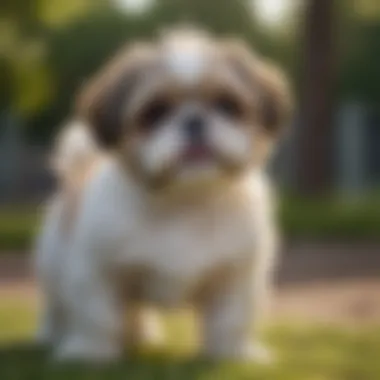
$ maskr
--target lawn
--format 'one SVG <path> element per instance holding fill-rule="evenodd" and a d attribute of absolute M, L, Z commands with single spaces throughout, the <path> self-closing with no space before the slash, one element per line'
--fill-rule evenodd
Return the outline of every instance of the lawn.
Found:
<path fill-rule="evenodd" d="M 50 380 L 67 379 L 71 380 L 124 379 L 171 379 L 176 380 L 189 379 L 212 380 L 246 379 L 273 380 L 380 380 L 380 327 L 364 327 L 355 330 L 346 327 L 307 326 L 293 323 L 286 326 L 279 324 L 268 329 L 265 335 L 268 342 L 276 351 L 279 359 L 275 365 L 265 367 L 249 364 L 225 363 L 208 363 L 194 358 L 194 326 L 189 315 L 168 315 L 164 318 L 168 332 L 168 341 L 166 346 L 158 350 L 146 349 L 142 352 L 134 354 L 120 364 L 107 367 L 89 368 L 82 366 L 58 366 L 49 362 L 47 353 L 33 346 L 30 341 L 35 321 L 35 314 L 33 306 L 30 302 L 0 299 L 0 380 Z"/>

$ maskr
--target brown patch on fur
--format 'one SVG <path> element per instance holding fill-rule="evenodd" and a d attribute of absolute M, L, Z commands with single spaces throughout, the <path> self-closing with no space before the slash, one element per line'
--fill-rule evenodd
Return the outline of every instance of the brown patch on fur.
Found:
<path fill-rule="evenodd" d="M 147 67 L 154 57 L 154 50 L 151 45 L 145 44 L 139 44 L 124 49 L 85 87 L 77 102 L 77 109 L 80 116 L 86 120 L 93 129 L 96 137 L 101 146 L 108 148 L 112 148 L 116 146 L 119 141 L 124 128 L 123 121 L 123 106 L 141 78 L 146 73 Z"/>
<path fill-rule="evenodd" d="M 292 112 L 293 104 L 291 93 L 287 79 L 283 72 L 277 67 L 268 61 L 251 53 L 250 49 L 243 43 L 237 40 L 228 40 L 222 44 L 225 54 L 246 83 L 250 83 L 250 86 L 258 98 L 259 102 L 257 106 L 253 103 L 252 107 L 257 108 L 257 116 L 260 123 L 270 135 L 277 134 L 289 120 Z"/>
<path fill-rule="evenodd" d="M 195 289 L 193 289 L 192 293 L 189 298 L 193 302 L 200 307 L 212 304 L 224 290 L 227 287 L 234 281 L 239 274 L 239 268 L 241 270 L 245 263 L 241 263 L 236 266 L 231 267 L 231 263 L 225 263 L 212 270 L 208 272 L 203 276 L 203 280 L 198 283 Z M 249 267 L 249 263 L 247 267 Z"/>

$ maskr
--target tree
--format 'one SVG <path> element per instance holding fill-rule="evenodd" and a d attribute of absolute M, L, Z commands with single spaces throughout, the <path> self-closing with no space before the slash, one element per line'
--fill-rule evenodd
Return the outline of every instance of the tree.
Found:
<path fill-rule="evenodd" d="M 334 51 L 335 31 L 334 27 L 335 17 L 335 0 L 308 0 L 305 10 L 304 36 L 305 34 L 303 60 L 304 64 L 303 71 L 301 101 L 301 125 L 299 133 L 298 151 L 298 190 L 305 195 L 320 195 L 328 191 L 331 184 L 332 166 L 331 150 L 332 138 L 332 118 L 334 86 L 334 66 L 335 56 Z"/>
<path fill-rule="evenodd" d="M 353 100 L 377 107 L 380 101 L 379 81 L 375 79 L 379 76 L 380 58 L 380 9 L 378 0 L 347 0 L 338 3 L 339 30 L 338 41 L 338 67 L 337 72 L 338 84 L 341 98 L 345 100 Z"/>
<path fill-rule="evenodd" d="M 18 114 L 28 118 L 51 100 L 54 95 L 55 83 L 55 77 L 47 60 L 49 53 L 48 39 L 55 29 L 87 12 L 93 7 L 107 0 L 67 0 L 63 2 L 59 0 L 10 0 L 3 0 L 0 7 L 1 18 L 0 23 L 0 63 L 2 71 L 0 91 L 0 109 L 5 109 L 9 112 Z"/>

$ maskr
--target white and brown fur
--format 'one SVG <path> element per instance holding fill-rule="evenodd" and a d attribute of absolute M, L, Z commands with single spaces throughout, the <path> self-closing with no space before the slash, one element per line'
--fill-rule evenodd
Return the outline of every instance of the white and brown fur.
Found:
<path fill-rule="evenodd" d="M 277 69 L 252 53 L 240 42 L 216 39 L 197 31 L 176 30 L 153 43 L 138 44 L 124 50 L 86 87 L 79 98 L 76 116 L 60 137 L 54 163 L 62 186 L 49 206 L 37 248 L 37 267 L 45 298 L 44 314 L 41 318 L 40 338 L 53 344 L 58 358 L 95 360 L 112 359 L 119 356 L 125 343 L 124 318 L 127 313 L 127 335 L 136 343 L 158 333 L 156 321 L 143 311 L 146 306 L 177 307 L 190 302 L 199 313 L 202 354 L 214 358 L 252 359 L 259 354 L 256 334 L 251 344 L 251 328 L 256 326 L 271 276 L 277 240 L 271 195 L 264 166 L 290 112 L 290 98 L 285 79 Z M 194 115 L 202 124 L 202 137 L 209 150 L 204 160 L 195 160 L 185 154 L 191 143 L 183 127 Z"/>

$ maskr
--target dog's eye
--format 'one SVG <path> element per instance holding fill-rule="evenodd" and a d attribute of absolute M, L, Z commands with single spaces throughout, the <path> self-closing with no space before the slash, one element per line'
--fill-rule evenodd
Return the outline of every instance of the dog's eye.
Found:
<path fill-rule="evenodd" d="M 228 117 L 236 119 L 241 117 L 242 116 L 244 112 L 242 104 L 236 99 L 234 97 L 227 94 L 223 94 L 214 99 L 213 104 L 214 109 Z"/>
<path fill-rule="evenodd" d="M 167 117 L 172 109 L 172 105 L 166 100 L 162 99 L 153 101 L 142 110 L 139 117 L 139 122 L 142 127 L 146 130 L 151 130 Z"/>

